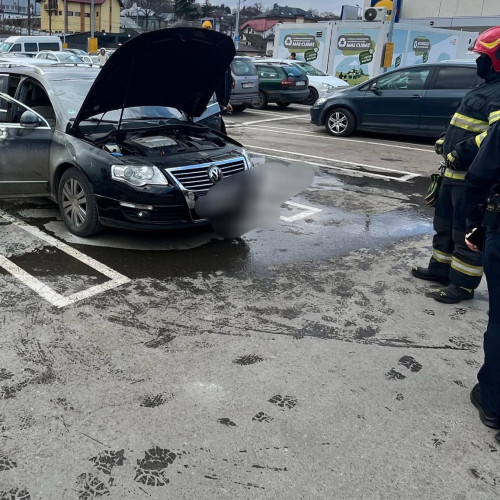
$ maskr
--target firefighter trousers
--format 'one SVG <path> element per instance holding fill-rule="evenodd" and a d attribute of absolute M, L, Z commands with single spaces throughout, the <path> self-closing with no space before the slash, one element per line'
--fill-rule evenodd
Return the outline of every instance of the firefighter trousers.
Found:
<path fill-rule="evenodd" d="M 484 363 L 478 374 L 478 378 L 484 410 L 489 415 L 500 416 L 500 229 L 487 231 L 483 255 L 485 275 L 487 280 L 489 300 L 489 319 L 483 342 L 484 356 Z"/>
<path fill-rule="evenodd" d="M 483 272 L 481 253 L 471 251 L 465 244 L 466 219 L 465 212 L 465 183 L 463 179 L 451 178 L 444 177 L 441 184 L 435 208 L 434 225 L 435 235 L 433 239 L 433 253 L 429 263 L 429 269 L 433 274 L 445 278 L 458 285 L 468 289 L 474 289 L 479 286 Z"/>

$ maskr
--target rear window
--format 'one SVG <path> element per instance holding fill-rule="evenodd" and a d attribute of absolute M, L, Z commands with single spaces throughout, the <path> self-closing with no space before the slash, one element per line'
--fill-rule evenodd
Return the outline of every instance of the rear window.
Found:
<path fill-rule="evenodd" d="M 476 69 L 475 65 L 470 67 L 440 67 L 434 88 L 437 89 L 471 89 L 476 85 L 477 77 Z"/>
<path fill-rule="evenodd" d="M 231 64 L 231 68 L 233 73 L 237 76 L 257 76 L 257 71 L 254 65 L 250 60 L 244 59 L 235 59 Z"/>
<path fill-rule="evenodd" d="M 276 67 L 269 66 L 265 65 L 267 66 L 258 66 L 256 67 L 259 75 L 261 78 L 277 78 L 281 75 L 279 75 L 279 71 Z"/>
<path fill-rule="evenodd" d="M 60 50 L 60 47 L 58 43 L 56 42 L 41 42 L 37 45 L 39 45 L 39 50 L 51 50 L 56 51 Z"/>
<path fill-rule="evenodd" d="M 283 66 L 282 68 L 285 72 L 287 76 L 293 76 L 295 77 L 300 76 L 298 77 L 302 76 L 302 75 L 301 71 L 298 68 L 291 66 Z"/>

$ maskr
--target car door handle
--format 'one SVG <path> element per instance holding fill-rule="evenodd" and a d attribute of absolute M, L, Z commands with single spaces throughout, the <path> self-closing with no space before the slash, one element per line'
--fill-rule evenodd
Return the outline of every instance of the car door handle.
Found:
<path fill-rule="evenodd" d="M 418 99 L 422 97 L 422 96 L 418 94 L 415 94 L 410 97 L 413 99 Z"/>

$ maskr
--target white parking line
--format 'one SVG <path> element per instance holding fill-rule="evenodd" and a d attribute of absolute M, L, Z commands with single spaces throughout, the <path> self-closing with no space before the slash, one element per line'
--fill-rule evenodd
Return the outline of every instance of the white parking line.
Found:
<path fill-rule="evenodd" d="M 279 133 L 281 135 L 295 135 L 307 137 L 312 137 L 332 141 L 342 141 L 381 146 L 386 146 L 391 148 L 425 152 L 435 154 L 434 147 L 426 149 L 408 146 L 404 146 L 391 143 L 376 142 L 357 139 L 353 139 L 329 136 L 322 134 L 321 135 L 315 132 L 306 132 L 296 129 L 284 129 L 275 127 L 265 126 L 261 127 L 257 126 L 252 128 L 255 130 L 259 130 Z M 249 124 L 253 124 L 257 122 L 252 122 Z M 237 126 L 244 126 L 241 124 Z"/>
<path fill-rule="evenodd" d="M 322 211 L 322 209 L 320 209 L 300 204 L 293 202 L 288 201 L 283 204 L 294 207 L 301 208 L 303 211 L 295 215 L 289 217 L 281 216 L 280 219 L 287 222 L 294 222 L 301 219 L 311 216 Z"/>
<path fill-rule="evenodd" d="M 0 266 L 22 282 L 43 298 L 55 306 L 61 308 L 79 301 L 93 296 L 122 285 L 130 281 L 130 279 L 64 243 L 34 227 L 0 210 L 0 217 L 27 232 L 76 259 L 111 279 L 106 282 L 68 296 L 64 296 L 59 294 L 36 278 L 25 271 L 16 265 L 4 256 L 0 255 Z"/>
<path fill-rule="evenodd" d="M 340 171 L 349 175 L 373 177 L 374 178 L 382 178 L 405 182 L 409 180 L 420 176 L 420 174 L 411 173 L 409 172 L 371 165 L 345 161 L 332 158 L 328 158 L 312 155 L 304 154 L 288 151 L 256 146 L 249 146 L 249 151 L 252 152 L 251 149 L 256 149 L 286 154 L 287 156 L 274 155 L 264 154 L 267 157 L 292 161 L 301 161 L 307 164 Z M 306 158 L 330 161 L 379 171 L 382 172 L 388 172 L 396 174 L 403 174 L 400 176 L 386 175 L 369 172 L 362 170 L 344 168 L 310 161 L 306 161 L 293 158 L 293 156 Z"/>
<path fill-rule="evenodd" d="M 243 123 L 235 123 L 227 124 L 227 128 L 235 128 L 242 127 L 250 125 L 258 124 L 267 122 L 280 121 L 288 120 L 292 117 L 289 116 L 285 117 L 280 117 L 261 120 L 252 121 Z"/>

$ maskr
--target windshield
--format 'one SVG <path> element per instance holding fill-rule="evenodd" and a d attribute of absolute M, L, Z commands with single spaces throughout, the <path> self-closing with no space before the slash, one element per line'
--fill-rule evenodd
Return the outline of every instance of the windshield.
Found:
<path fill-rule="evenodd" d="M 305 71 L 307 75 L 316 76 L 328 76 L 327 73 L 326 73 L 310 64 L 306 63 L 299 63 L 300 67 Z"/>
<path fill-rule="evenodd" d="M 72 53 L 59 53 L 57 56 L 60 61 L 63 62 L 70 62 L 81 63 L 82 61 L 78 56 Z"/>
<path fill-rule="evenodd" d="M 178 109 L 160 106 L 140 106 L 138 107 L 132 107 L 124 109 L 122 120 L 130 121 L 145 120 L 163 120 L 168 119 L 181 120 L 184 116 Z M 89 118 L 89 119 L 116 122 L 120 121 L 121 110 L 112 110 L 105 113 L 99 114 Z"/>
<path fill-rule="evenodd" d="M 55 81 L 52 87 L 54 93 L 59 99 L 63 108 L 67 113 L 69 118 L 75 118 L 79 111 L 94 81 L 93 77 L 83 79 L 72 79 Z M 183 119 L 183 115 L 178 109 L 160 106 L 141 106 L 137 107 L 126 108 L 123 115 L 123 120 L 140 119 Z M 90 118 L 116 122 L 119 121 L 121 110 L 113 110 L 106 113 L 95 115 Z"/>
<path fill-rule="evenodd" d="M 0 52 L 5 52 L 9 51 L 13 44 L 12 43 L 4 42 L 0 44 Z"/>

